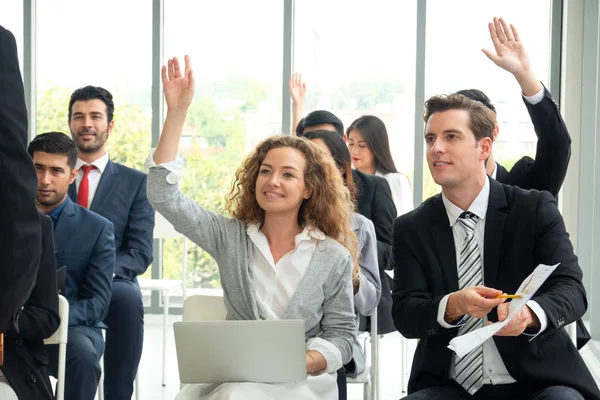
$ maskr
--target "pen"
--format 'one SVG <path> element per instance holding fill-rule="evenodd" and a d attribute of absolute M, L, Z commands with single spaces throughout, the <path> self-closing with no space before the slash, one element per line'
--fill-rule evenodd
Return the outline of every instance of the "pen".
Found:
<path fill-rule="evenodd" d="M 500 298 L 509 299 L 520 298 L 523 296 L 519 294 L 501 294 L 495 297 L 496 298 Z"/>

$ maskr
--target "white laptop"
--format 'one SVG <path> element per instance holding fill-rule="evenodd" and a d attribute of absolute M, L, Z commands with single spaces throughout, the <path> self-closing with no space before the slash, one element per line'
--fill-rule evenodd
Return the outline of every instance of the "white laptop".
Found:
<path fill-rule="evenodd" d="M 275 383 L 301 382 L 306 380 L 305 337 L 305 326 L 303 320 L 254 320 L 250 321 L 224 321 L 174 322 L 174 331 L 180 379 L 183 384 L 192 383 L 252 382 Z"/>

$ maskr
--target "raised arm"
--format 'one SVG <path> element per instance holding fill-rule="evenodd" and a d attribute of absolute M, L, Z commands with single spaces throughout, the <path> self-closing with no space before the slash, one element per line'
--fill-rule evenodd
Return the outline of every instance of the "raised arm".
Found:
<path fill-rule="evenodd" d="M 518 186 L 524 189 L 548 190 L 556 198 L 566 176 L 571 154 L 571 139 L 556 102 L 535 75 L 525 48 L 515 27 L 506 23 L 502 18 L 495 18 L 493 22 L 489 24 L 490 36 L 494 45 L 495 53 L 488 50 L 482 50 L 496 65 L 512 74 L 520 85 L 526 106 L 532 121 L 538 140 L 535 160 L 525 157 L 517 162 L 511 171 L 505 183 Z"/>
<path fill-rule="evenodd" d="M 155 210 L 163 215 L 175 228 L 215 258 L 222 254 L 228 243 L 223 238 L 235 233 L 239 227 L 240 222 L 209 211 L 205 209 L 181 192 L 177 184 L 179 180 L 178 173 L 172 170 L 179 168 L 175 162 L 167 168 L 158 165 L 174 161 L 177 155 L 181 133 L 184 125 L 188 108 L 193 98 L 195 85 L 189 56 L 185 56 L 185 71 L 181 70 L 178 58 L 169 59 L 167 67 L 162 67 L 162 78 L 168 110 L 162 133 L 156 149 L 149 159 L 146 164 L 150 168 L 148 178 L 147 193 L 148 199 Z"/>
<path fill-rule="evenodd" d="M 306 91 L 306 83 L 302 79 L 301 73 L 296 72 L 291 75 L 289 83 L 290 93 L 293 102 L 293 106 L 292 110 L 293 114 L 292 126 L 291 135 L 295 137 L 297 127 L 303 117 Z"/>
<path fill-rule="evenodd" d="M 186 54 L 185 59 L 185 70 L 182 72 L 178 58 L 169 59 L 167 66 L 163 66 L 161 71 L 166 103 L 167 103 L 167 114 L 154 156 L 154 161 L 157 165 L 175 160 L 178 152 L 179 143 L 187 112 L 194 95 L 195 83 L 192 71 L 190 58 Z"/>
<path fill-rule="evenodd" d="M 501 68 L 511 73 L 520 85 L 522 92 L 524 96 L 532 96 L 541 91 L 543 86 L 536 76 L 530 62 L 529 57 L 516 29 L 512 24 L 509 25 L 504 19 L 495 17 L 493 21 L 488 24 L 491 39 L 494 46 L 495 52 L 487 49 L 482 49 L 486 56 Z"/>

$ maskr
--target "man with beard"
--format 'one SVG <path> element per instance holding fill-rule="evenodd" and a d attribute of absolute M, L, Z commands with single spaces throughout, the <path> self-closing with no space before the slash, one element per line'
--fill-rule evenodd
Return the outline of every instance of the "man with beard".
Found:
<path fill-rule="evenodd" d="M 142 352 L 144 315 L 141 293 L 137 281 L 137 276 L 143 274 L 152 261 L 152 246 L 154 222 L 154 211 L 147 199 L 146 190 L 147 175 L 141 172 L 111 161 L 105 147 L 106 142 L 114 127 L 114 105 L 111 93 L 102 87 L 87 86 L 76 90 L 71 96 L 68 113 L 71 135 L 78 149 L 78 159 L 76 165 L 79 170 L 76 179 L 69 188 L 69 196 L 81 206 L 99 214 L 113 223 L 115 240 L 116 258 L 112 287 L 112 295 L 107 316 L 104 322 L 107 326 L 104 360 L 104 381 L 105 397 L 112 400 L 131 399 L 134 382 Z"/>
<path fill-rule="evenodd" d="M 93 400 L 101 374 L 99 361 L 103 354 L 104 344 L 101 329 L 105 327 L 103 321 L 106 316 L 111 294 L 111 282 L 115 261 L 113 226 L 108 220 L 72 202 L 67 195 L 70 183 L 74 181 L 78 172 L 75 166 L 77 158 L 77 150 L 72 140 L 66 135 L 60 132 L 51 132 L 34 137 L 28 148 L 38 179 L 36 198 L 39 209 L 53 219 L 56 263 L 58 267 L 66 266 L 66 282 L 64 294 L 69 303 L 68 338 L 66 357 L 65 400 Z M 58 355 L 58 345 L 48 345 L 47 349 L 48 355 L 48 368 L 51 375 L 57 377 Z"/>

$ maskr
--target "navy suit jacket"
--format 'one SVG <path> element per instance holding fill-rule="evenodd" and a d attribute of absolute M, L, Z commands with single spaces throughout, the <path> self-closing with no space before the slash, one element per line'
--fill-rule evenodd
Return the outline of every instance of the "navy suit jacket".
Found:
<path fill-rule="evenodd" d="M 102 175 L 91 205 L 90 210 L 109 220 L 114 225 L 114 233 L 116 253 L 115 276 L 121 278 L 134 281 L 137 276 L 144 273 L 153 260 L 153 236 L 155 211 L 148 201 L 146 191 L 147 177 L 144 173 L 109 160 L 105 170 Z M 69 195 L 72 201 L 77 202 L 77 191 L 75 182 L 69 187 Z"/>
<path fill-rule="evenodd" d="M 81 325 L 95 327 L 104 327 L 102 322 L 107 313 L 112 291 L 112 277 L 115 264 L 115 254 L 113 224 L 104 218 L 74 203 L 67 196 L 65 205 L 56 223 L 54 232 L 57 267 L 67 266 L 67 272 L 65 290 L 65 296 L 69 303 L 69 326 Z"/>

